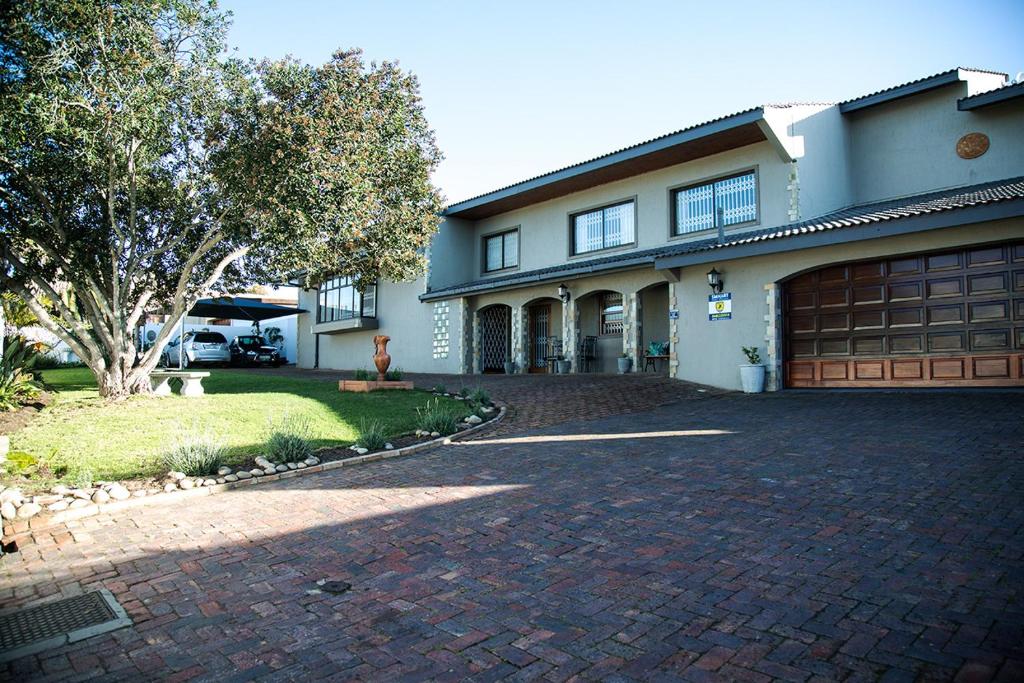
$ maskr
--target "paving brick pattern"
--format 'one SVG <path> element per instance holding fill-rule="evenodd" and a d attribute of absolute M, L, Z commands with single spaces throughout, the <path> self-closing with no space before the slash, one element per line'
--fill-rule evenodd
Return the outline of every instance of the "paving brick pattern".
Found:
<path fill-rule="evenodd" d="M 741 680 L 745 681 L 912 680 L 1011 681 L 1024 679 L 1024 461 L 1024 395 L 1019 393 L 787 394 L 772 396 L 723 395 L 585 422 L 555 424 L 514 435 L 490 435 L 418 456 L 213 495 L 184 508 L 162 507 L 84 521 L 3 561 L 0 603 L 15 604 L 103 585 L 115 593 L 136 626 L 4 665 L 6 680 L 316 680 Z M 317 579 L 347 580 L 353 588 L 340 596 L 318 591 Z"/>
<path fill-rule="evenodd" d="M 509 417 L 499 429 L 504 433 L 561 424 L 566 422 L 648 411 L 657 407 L 683 400 L 701 399 L 725 393 L 721 390 L 677 381 L 656 373 L 636 373 L 625 375 L 586 374 L 568 375 L 541 374 L 508 376 L 503 374 L 461 375 L 406 373 L 402 378 L 413 381 L 416 388 L 431 389 L 442 384 L 450 393 L 465 388 L 484 387 L 493 398 L 499 398 L 509 406 Z M 261 369 L 256 372 L 270 372 L 328 381 L 352 378 L 352 374 L 329 370 L 309 370 L 286 367 L 275 369 Z"/>

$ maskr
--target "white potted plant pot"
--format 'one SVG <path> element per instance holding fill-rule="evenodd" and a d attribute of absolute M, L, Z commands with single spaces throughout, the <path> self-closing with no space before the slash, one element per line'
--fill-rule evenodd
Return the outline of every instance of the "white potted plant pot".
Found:
<path fill-rule="evenodd" d="M 748 393 L 760 393 L 764 391 L 765 383 L 765 366 L 761 364 L 742 364 L 740 368 L 741 383 L 743 392 Z"/>
<path fill-rule="evenodd" d="M 569 374 L 571 367 L 571 361 L 569 360 L 562 359 L 556 361 L 556 368 L 557 374 Z"/>
<path fill-rule="evenodd" d="M 766 371 L 765 367 L 761 362 L 757 347 L 741 347 L 743 352 L 749 362 L 740 366 L 741 385 L 744 393 L 760 393 L 764 391 L 765 385 L 765 377 Z"/>
<path fill-rule="evenodd" d="M 515 363 L 511 361 L 504 362 L 504 368 L 505 374 L 509 375 L 514 374 L 515 370 Z"/>
<path fill-rule="evenodd" d="M 627 356 L 622 356 L 617 359 L 618 374 L 625 374 L 629 372 L 632 363 L 632 359 Z"/>

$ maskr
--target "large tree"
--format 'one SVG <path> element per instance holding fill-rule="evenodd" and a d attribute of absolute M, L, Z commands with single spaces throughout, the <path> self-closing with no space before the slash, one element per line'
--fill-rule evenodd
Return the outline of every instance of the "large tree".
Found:
<path fill-rule="evenodd" d="M 310 283 L 332 273 L 352 275 L 359 283 L 377 278 L 407 279 L 422 271 L 424 248 L 437 227 L 441 199 L 428 177 L 441 158 L 424 116 L 416 79 L 392 63 L 366 64 L 358 51 L 339 52 L 318 68 L 292 60 L 249 62 L 228 58 L 225 43 L 227 20 L 212 0 L 24 0 L 0 5 L 0 279 L 4 288 L 20 296 L 43 325 L 63 339 L 96 375 L 102 396 L 115 398 L 148 390 L 148 380 L 176 323 L 199 298 L 300 272 Z M 135 331 L 147 312 L 170 314 L 151 349 L 137 352 Z"/>

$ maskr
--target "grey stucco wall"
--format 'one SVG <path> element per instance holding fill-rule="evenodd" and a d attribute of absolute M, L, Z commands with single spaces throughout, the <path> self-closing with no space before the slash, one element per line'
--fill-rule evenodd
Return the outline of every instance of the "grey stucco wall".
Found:
<path fill-rule="evenodd" d="M 375 335 L 382 334 L 392 337 L 388 349 L 392 359 L 392 367 L 414 372 L 458 373 L 461 368 L 461 343 L 462 325 L 454 305 L 450 304 L 448 325 L 449 347 L 447 358 L 435 359 L 432 341 L 435 325 L 433 304 L 422 303 L 417 299 L 425 285 L 421 278 L 411 282 L 398 283 L 383 281 L 378 284 L 377 297 L 377 309 L 378 329 L 320 335 L 320 368 L 348 370 L 361 368 L 372 369 L 374 350 L 372 340 Z M 316 290 L 300 291 L 299 306 L 310 311 L 299 318 L 299 367 L 313 367 L 315 354 L 314 326 L 316 305 Z"/>
<path fill-rule="evenodd" d="M 1024 171 L 1024 103 L 1020 99 L 965 112 L 956 110 L 956 99 L 967 94 L 967 84 L 960 83 L 942 87 L 920 95 L 848 114 L 850 128 L 851 164 L 855 202 L 859 203 L 1018 176 Z M 961 159 L 956 152 L 956 145 L 961 136 L 970 132 L 982 132 L 990 138 L 990 150 L 978 158 L 969 160 Z"/>
<path fill-rule="evenodd" d="M 765 360 L 768 306 L 765 285 L 778 282 L 803 271 L 838 262 L 918 252 L 979 243 L 1024 238 L 1024 219 L 1015 219 L 816 248 L 737 260 L 725 260 L 682 268 L 677 289 L 680 310 L 677 378 L 729 389 L 740 389 L 738 367 L 744 361 L 740 346 L 758 346 Z M 707 310 L 709 289 L 705 275 L 713 266 L 720 271 L 725 281 L 725 291 L 733 293 L 733 318 L 726 321 L 708 321 Z"/>
<path fill-rule="evenodd" d="M 586 190 L 475 222 L 472 255 L 468 260 L 474 270 L 474 277 L 479 279 L 508 274 L 485 275 L 482 271 L 482 236 L 518 226 L 520 231 L 520 271 L 528 271 L 551 266 L 655 247 L 667 242 L 708 238 L 708 231 L 679 238 L 670 238 L 670 188 L 756 167 L 758 172 L 759 222 L 747 230 L 786 222 L 789 197 L 787 193 L 788 166 L 769 142 L 762 142 Z M 571 257 L 569 217 L 572 213 L 630 198 L 636 198 L 636 245 Z M 460 253 L 458 259 L 465 261 L 467 257 Z"/>

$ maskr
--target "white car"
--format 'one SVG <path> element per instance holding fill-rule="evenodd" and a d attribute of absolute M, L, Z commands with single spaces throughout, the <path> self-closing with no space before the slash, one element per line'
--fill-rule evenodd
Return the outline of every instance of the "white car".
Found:
<path fill-rule="evenodd" d="M 216 332 L 188 331 L 181 340 L 174 338 L 167 346 L 163 354 L 164 365 L 168 367 L 177 367 L 181 358 L 180 364 L 183 369 L 195 364 L 222 364 L 227 365 L 231 359 L 231 355 L 227 340 L 222 334 Z M 184 355 L 180 352 L 184 348 Z"/>

